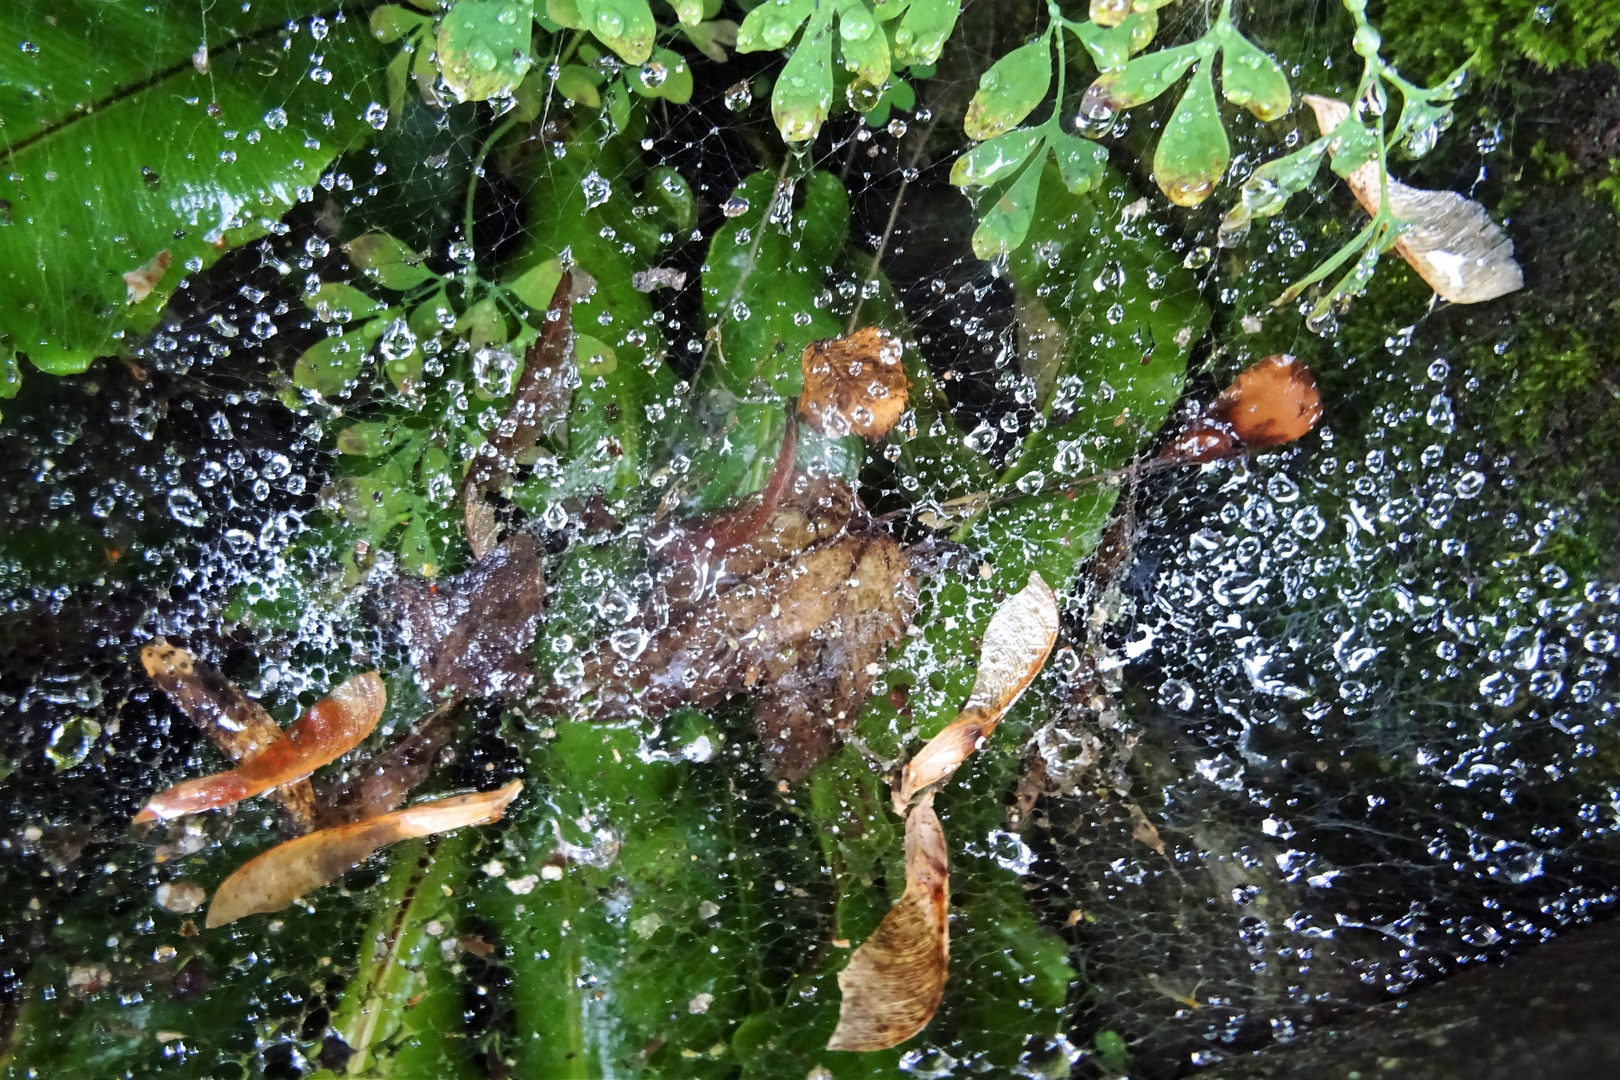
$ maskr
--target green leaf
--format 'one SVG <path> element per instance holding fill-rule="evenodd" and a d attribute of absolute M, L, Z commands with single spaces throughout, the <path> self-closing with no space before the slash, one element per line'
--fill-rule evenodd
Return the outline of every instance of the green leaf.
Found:
<path fill-rule="evenodd" d="M 8 224 L 0 227 L 0 279 L 7 283 L 0 309 L 0 335 L 39 369 L 60 374 L 83 371 L 96 356 L 114 354 L 152 328 L 177 283 L 242 244 L 263 236 L 340 153 L 375 133 L 362 118 L 369 104 L 387 96 L 380 84 L 386 54 L 360 19 L 332 25 L 322 49 L 328 84 L 309 78 L 310 67 L 282 52 L 279 36 L 266 32 L 288 19 L 288 6 L 209 15 L 207 37 L 214 49 L 205 74 L 190 61 L 204 30 L 189 10 L 65 1 L 51 5 L 52 20 L 31 19 L 29 37 L 35 53 L 12 47 L 0 55 L 0 81 L 11 87 L 0 106 L 7 167 L 0 174 L 0 199 L 9 209 Z M 148 292 L 130 288 L 122 274 L 136 275 L 148 266 L 168 266 Z"/>
<path fill-rule="evenodd" d="M 1106 28 L 1092 22 L 1082 23 L 1071 28 L 1079 38 L 1100 72 L 1106 72 L 1125 67 L 1131 56 L 1147 48 L 1158 29 L 1158 17 L 1156 9 L 1142 12 L 1133 12 L 1119 25 Z"/>
<path fill-rule="evenodd" d="M 1008 254 L 1022 244 L 1030 226 L 1043 170 L 1043 161 L 1038 160 L 1029 166 L 1004 192 L 981 221 L 972 236 L 972 245 L 975 255 L 982 259 L 995 259 Z"/>
<path fill-rule="evenodd" d="M 601 96 L 596 82 L 601 78 L 599 74 L 581 65 L 569 64 L 560 69 L 556 82 L 556 89 L 565 98 L 593 109 L 601 107 Z"/>
<path fill-rule="evenodd" d="M 675 104 L 683 104 L 690 100 L 693 90 L 693 75 L 690 67 L 683 57 L 671 50 L 660 46 L 646 63 L 625 73 L 626 80 L 630 87 L 642 96 L 667 100 Z"/>
<path fill-rule="evenodd" d="M 629 64 L 642 64 L 651 56 L 657 27 L 648 0 L 576 0 L 583 28 L 589 29 L 597 39 L 610 48 Z"/>
<path fill-rule="evenodd" d="M 433 535 L 431 517 L 418 506 L 414 511 L 399 544 L 398 553 L 401 567 L 407 572 L 425 577 L 436 577 L 442 562 L 441 548 Z"/>
<path fill-rule="evenodd" d="M 945 42 L 954 28 L 960 12 L 960 0 L 912 0 L 904 8 L 904 16 L 893 32 L 893 62 L 898 67 L 934 65 L 938 60 Z M 876 12 L 880 20 L 889 21 L 898 15 L 898 5 L 880 3 Z"/>
<path fill-rule="evenodd" d="M 1276 61 L 1235 30 L 1228 28 L 1221 36 L 1223 51 L 1221 79 L 1223 96 L 1233 104 L 1245 108 L 1262 121 L 1275 120 L 1286 114 L 1292 106 L 1292 95 L 1286 75 Z"/>
<path fill-rule="evenodd" d="M 407 324 L 419 340 L 425 340 L 442 332 L 445 328 L 445 319 L 453 325 L 455 321 L 454 312 L 448 300 L 446 291 L 442 289 L 430 299 L 414 308 L 410 313 Z"/>
<path fill-rule="evenodd" d="M 1243 183 L 1240 195 L 1243 207 L 1254 217 L 1267 217 L 1279 213 L 1290 196 L 1304 189 L 1318 171 L 1321 159 L 1332 139 L 1324 136 L 1285 156 L 1263 164 L 1256 168 Z"/>
<path fill-rule="evenodd" d="M 891 111 L 896 108 L 908 112 L 914 110 L 916 103 L 915 91 L 907 81 L 898 77 L 891 77 L 888 85 L 875 106 L 864 114 L 864 119 L 867 125 L 874 129 L 885 125 L 888 121 Z"/>
<path fill-rule="evenodd" d="M 429 17 L 395 5 L 385 4 L 374 9 L 371 14 L 369 24 L 375 38 L 384 43 L 391 43 L 406 35 L 431 25 L 432 21 Z"/>
<path fill-rule="evenodd" d="M 439 276 L 421 265 L 422 257 L 388 233 L 374 232 L 363 235 L 343 246 L 355 266 L 362 271 L 363 276 L 393 291 L 404 291 L 435 279 Z"/>
<path fill-rule="evenodd" d="M 547 0 L 546 15 L 552 22 L 569 29 L 585 30 L 589 28 L 576 0 Z"/>
<path fill-rule="evenodd" d="M 336 438 L 336 448 L 340 454 L 369 458 L 378 456 L 394 447 L 407 436 L 407 432 L 396 424 L 385 422 L 364 422 L 353 424 L 339 432 Z"/>
<path fill-rule="evenodd" d="M 676 13 L 678 22 L 684 26 L 695 26 L 705 18 L 705 6 L 702 0 L 666 0 Z"/>
<path fill-rule="evenodd" d="M 891 71 L 888 39 L 862 0 L 839 0 L 838 9 L 839 44 L 845 67 L 856 75 L 857 80 L 875 88 L 883 87 L 890 77 Z"/>
<path fill-rule="evenodd" d="M 688 233 L 697 225 L 698 209 L 695 197 L 689 184 L 679 172 L 667 166 L 659 166 L 649 171 L 643 186 L 644 201 L 660 209 L 666 214 L 677 233 Z"/>
<path fill-rule="evenodd" d="M 534 61 L 530 49 L 533 26 L 533 0 L 456 0 L 440 23 L 437 36 L 438 61 L 444 82 L 459 101 L 478 101 L 511 95 Z"/>
<path fill-rule="evenodd" d="M 1039 129 L 1016 129 L 979 143 L 960 155 L 953 164 L 950 174 L 950 184 L 960 187 L 988 187 L 1011 175 L 1029 156 L 1043 138 Z"/>
<path fill-rule="evenodd" d="M 470 346 L 475 350 L 487 344 L 505 342 L 509 336 L 505 318 L 493 297 L 483 299 L 469 307 L 457 322 L 455 328 L 456 332 L 466 334 Z"/>
<path fill-rule="evenodd" d="M 823 6 L 812 15 L 801 40 L 776 81 L 772 94 L 772 114 L 782 138 L 789 143 L 813 140 L 830 111 L 833 94 L 833 81 L 831 69 L 831 7 Z"/>
<path fill-rule="evenodd" d="M 1098 143 L 1062 132 L 1058 132 L 1050 136 L 1050 144 L 1064 183 L 1071 193 L 1081 194 L 1094 188 L 1102 181 L 1106 170 L 1108 155 L 1107 148 Z"/>
<path fill-rule="evenodd" d="M 388 99 L 387 103 L 389 120 L 396 121 L 402 114 L 410 76 L 410 67 L 413 54 L 405 49 L 400 49 L 384 70 Z"/>
<path fill-rule="evenodd" d="M 738 30 L 736 48 L 741 53 L 781 49 L 788 45 L 800 26 L 817 7 L 816 0 L 788 0 L 787 4 L 768 0 L 748 13 Z"/>
<path fill-rule="evenodd" d="M 606 97 L 607 111 L 614 133 L 622 133 L 627 129 L 631 116 L 631 102 L 622 80 L 616 80 L 609 86 Z"/>
<path fill-rule="evenodd" d="M 293 386 L 330 397 L 339 394 L 357 379 L 373 339 L 364 335 L 360 329 L 340 335 L 324 338 L 305 351 L 296 361 L 293 374 Z"/>
<path fill-rule="evenodd" d="M 554 258 L 534 265 L 506 284 L 507 290 L 536 312 L 545 312 L 549 308 L 562 275 L 561 259 Z"/>
<path fill-rule="evenodd" d="M 616 353 L 610 346 L 595 337 L 585 334 L 577 334 L 575 342 L 575 356 L 579 372 L 586 377 L 612 374 L 617 370 L 618 362 Z"/>
<path fill-rule="evenodd" d="M 364 932 L 359 935 L 360 953 L 357 965 L 331 1015 L 331 1027 L 351 1053 L 346 1074 L 464 1080 L 478 1075 L 462 1024 L 461 987 L 439 942 L 456 938 L 457 907 L 450 899 L 468 876 L 468 854 L 476 839 L 472 832 L 463 830 L 432 840 L 412 840 L 395 846 L 388 855 L 389 871 L 367 899 L 372 913 Z"/>
<path fill-rule="evenodd" d="M 342 283 L 324 283 L 315 292 L 304 295 L 304 304 L 315 312 L 320 321 L 343 324 L 364 319 L 382 310 L 386 305 L 353 286 Z"/>
<path fill-rule="evenodd" d="M 1155 151 L 1153 166 L 1155 181 L 1169 200 L 1179 206 L 1194 206 L 1205 200 L 1223 175 L 1231 158 L 1230 145 L 1221 120 L 1208 62 L 1200 64 L 1166 126 Z"/>
<path fill-rule="evenodd" d="M 1342 178 L 1347 177 L 1359 167 L 1377 159 L 1380 139 L 1376 130 L 1357 119 L 1353 111 L 1341 121 L 1330 134 L 1330 143 L 1334 144 L 1330 165 L 1334 173 Z"/>
<path fill-rule="evenodd" d="M 1049 39 L 1044 36 L 1003 56 L 981 77 L 978 90 L 969 104 L 964 122 L 964 130 L 971 139 L 982 140 L 999 135 L 1018 125 L 1047 96 L 1052 74 L 1051 48 Z"/>
<path fill-rule="evenodd" d="M 1157 98 L 1182 77 L 1188 68 L 1200 59 L 1200 47 L 1196 43 L 1162 50 L 1130 60 L 1123 68 L 1103 72 L 1088 88 L 1082 100 L 1081 112 L 1089 115 L 1102 110 L 1117 111 L 1134 107 Z"/>

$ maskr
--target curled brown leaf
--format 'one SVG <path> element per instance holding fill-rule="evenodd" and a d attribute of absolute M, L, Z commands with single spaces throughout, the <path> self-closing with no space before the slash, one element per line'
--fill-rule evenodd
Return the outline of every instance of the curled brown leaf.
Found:
<path fill-rule="evenodd" d="M 160 637 L 142 649 L 141 662 L 149 677 L 232 763 L 246 763 L 283 738 L 283 730 L 256 701 L 248 697 L 218 671 L 196 660 L 189 652 Z M 307 828 L 314 819 L 314 800 L 310 783 L 299 781 L 278 787 L 270 795 L 286 808 L 300 826 Z"/>
<path fill-rule="evenodd" d="M 931 793 L 913 806 L 906 822 L 905 855 L 906 886 L 903 894 L 870 937 L 857 948 L 837 978 L 842 996 L 838 1023 L 827 1045 L 829 1050 L 872 1051 L 892 1047 L 918 1034 L 939 1008 L 948 971 L 949 866 L 943 830 L 933 809 Z"/>
<path fill-rule="evenodd" d="M 387 698 L 384 684 L 375 671 L 352 677 L 314 705 L 274 741 L 232 770 L 183 782 L 155 795 L 133 820 L 137 823 L 223 808 L 287 783 L 303 780 L 316 769 L 342 756 L 366 737 L 379 721 Z"/>
<path fill-rule="evenodd" d="M 823 432 L 838 438 L 853 433 L 875 443 L 886 435 L 907 407 L 909 385 L 902 362 L 903 348 L 897 337 L 878 327 L 865 327 L 845 337 L 814 342 L 805 348 L 801 360 L 804 388 L 799 404 L 799 415 Z"/>
<path fill-rule="evenodd" d="M 1413 227 L 1397 240 L 1395 249 L 1443 299 L 1460 304 L 1478 303 L 1523 288 L 1523 273 L 1513 256 L 1513 243 L 1480 204 L 1452 191 L 1413 188 L 1391 177 L 1386 184 L 1390 212 Z M 1385 190 L 1377 161 L 1368 161 L 1344 179 L 1367 214 L 1377 215 Z M 1302 100 L 1311 107 L 1321 134 L 1330 134 L 1349 113 L 1349 106 L 1340 100 L 1308 94 Z"/>
<path fill-rule="evenodd" d="M 1322 417 L 1320 393 L 1308 368 L 1289 355 L 1279 354 L 1259 360 L 1241 373 L 1166 450 L 1165 458 L 1191 462 L 1209 462 L 1246 448 L 1267 448 L 1285 444 L 1306 435 Z"/>
<path fill-rule="evenodd" d="M 603 642 L 585 657 L 585 675 L 573 689 L 553 692 L 561 698 L 593 696 L 596 717 L 661 716 L 680 704 L 707 708 L 730 696 L 748 693 L 754 700 L 755 726 L 781 777 L 795 780 L 836 747 L 876 679 L 869 669 L 904 632 L 916 607 L 917 591 L 907 553 L 890 537 L 876 528 L 846 483 L 798 477 L 756 534 L 734 547 L 695 545 L 699 560 L 666 566 L 666 591 L 652 602 L 638 625 L 647 635 L 643 651 L 628 660 Z"/>
<path fill-rule="evenodd" d="M 903 814 L 921 798 L 945 782 L 993 730 L 1043 667 L 1056 639 L 1060 623 L 1055 595 L 1038 573 L 1032 573 L 1025 588 L 1005 601 L 993 615 L 983 635 L 979 666 L 974 685 L 960 714 L 923 747 L 905 766 L 891 796 L 897 813 Z"/>
<path fill-rule="evenodd" d="M 403 840 L 498 821 L 523 786 L 519 780 L 493 791 L 438 799 L 362 821 L 314 832 L 272 848 L 240 867 L 218 887 L 210 905 L 206 925 L 213 929 L 250 914 L 273 912 L 284 908 L 298 897 L 334 881 L 382 847 Z"/>
<path fill-rule="evenodd" d="M 545 592 L 537 541 L 526 533 L 515 533 L 460 575 L 432 581 L 404 579 L 395 587 L 393 612 L 423 689 L 434 699 L 509 695 L 525 689 L 532 680 L 531 649 L 537 630 Z"/>
<path fill-rule="evenodd" d="M 421 722 L 406 736 L 369 761 L 362 762 L 321 788 L 317 797 L 318 812 L 317 825 L 322 828 L 363 820 L 391 811 L 401 805 L 412 790 L 427 778 L 440 751 L 448 744 L 456 725 L 456 701 L 441 707 Z"/>

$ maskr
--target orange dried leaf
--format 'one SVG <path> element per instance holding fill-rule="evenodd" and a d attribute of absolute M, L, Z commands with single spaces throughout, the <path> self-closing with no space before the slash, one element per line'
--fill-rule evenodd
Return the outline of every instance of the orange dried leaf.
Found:
<path fill-rule="evenodd" d="M 367 736 L 380 719 L 386 700 L 385 686 L 377 673 L 369 672 L 350 679 L 314 705 L 279 738 L 234 769 L 181 783 L 156 795 L 134 819 L 136 823 L 222 808 L 282 785 L 304 779 L 316 769 L 342 756 Z"/>
<path fill-rule="evenodd" d="M 257 702 L 249 698 L 219 672 L 196 660 L 190 653 L 160 638 L 142 649 L 141 660 L 149 677 L 231 762 L 238 764 L 253 759 L 284 736 L 281 728 Z M 304 781 L 285 785 L 273 792 L 273 797 L 287 809 L 299 824 L 307 827 L 314 817 L 314 797 L 310 783 Z"/>
<path fill-rule="evenodd" d="M 799 405 L 800 416 L 826 434 L 839 437 L 853 433 L 875 442 L 885 437 L 907 406 L 909 384 L 902 365 L 903 347 L 897 338 L 878 327 L 866 327 L 848 336 L 811 343 L 801 356 L 804 388 Z"/>
<path fill-rule="evenodd" d="M 1056 640 L 1060 620 L 1055 595 L 1039 574 L 1032 573 L 1025 588 L 1005 601 L 993 615 L 984 633 L 976 681 L 961 713 L 908 762 L 892 795 L 896 812 L 904 815 L 920 795 L 947 781 L 964 760 L 976 750 L 981 739 L 989 735 L 1042 668 Z"/>
<path fill-rule="evenodd" d="M 146 299 L 161 281 L 172 263 L 172 254 L 168 249 L 164 249 L 143 265 L 122 275 L 126 283 L 127 303 L 132 304 L 138 303 Z"/>
<path fill-rule="evenodd" d="M 244 864 L 220 885 L 209 908 L 206 924 L 211 929 L 251 914 L 279 911 L 302 895 L 330 883 L 381 848 L 395 842 L 498 821 L 523 786 L 519 780 L 489 792 L 438 799 L 367 820 L 315 832 L 277 846 Z"/>
<path fill-rule="evenodd" d="M 889 1048 L 915 1036 L 932 1018 L 941 1002 L 948 966 L 949 867 L 943 832 L 928 794 L 913 807 L 906 825 L 906 889 L 873 934 L 856 950 L 837 980 L 842 994 L 839 1022 L 827 1045 L 829 1050 L 871 1051 Z"/>
<path fill-rule="evenodd" d="M 1512 256 L 1513 243 L 1480 204 L 1452 191 L 1413 188 L 1390 177 L 1386 188 L 1392 214 L 1413 226 L 1395 243 L 1395 249 L 1437 294 L 1452 303 L 1467 304 L 1490 300 L 1523 287 L 1522 270 Z M 1344 178 L 1366 213 L 1376 216 L 1384 193 L 1377 162 L 1368 161 Z M 1340 100 L 1308 94 L 1302 99 L 1312 108 L 1320 132 L 1330 134 L 1349 113 L 1349 106 Z"/>
<path fill-rule="evenodd" d="M 1208 413 L 1212 418 L 1229 426 L 1239 442 L 1250 447 L 1273 447 L 1293 441 L 1307 434 L 1320 419 L 1322 412 L 1320 396 L 1310 371 L 1293 357 L 1285 354 L 1267 357 L 1244 370 L 1210 406 Z"/>

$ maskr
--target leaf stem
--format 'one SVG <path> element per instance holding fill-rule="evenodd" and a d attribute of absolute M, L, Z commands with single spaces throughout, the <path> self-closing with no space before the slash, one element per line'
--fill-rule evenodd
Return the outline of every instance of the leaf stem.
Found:
<path fill-rule="evenodd" d="M 478 184 L 483 175 L 483 168 L 486 157 L 496 142 L 507 134 L 517 122 L 516 115 L 508 117 L 496 126 L 480 147 L 473 161 L 465 201 L 464 228 L 464 240 L 470 249 L 473 244 L 474 210 L 475 197 Z M 475 254 L 469 266 L 476 266 Z"/>

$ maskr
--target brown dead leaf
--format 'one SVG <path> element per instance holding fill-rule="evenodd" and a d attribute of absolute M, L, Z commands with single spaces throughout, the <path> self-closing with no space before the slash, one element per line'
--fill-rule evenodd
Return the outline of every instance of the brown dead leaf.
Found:
<path fill-rule="evenodd" d="M 532 679 L 531 649 L 538 627 L 544 592 L 537 541 L 526 533 L 515 533 L 462 574 L 434 581 L 404 579 L 395 587 L 393 616 L 411 656 L 420 684 L 433 699 L 507 696 L 525 689 Z"/>
<path fill-rule="evenodd" d="M 456 701 L 441 707 L 415 727 L 410 733 L 373 759 L 348 769 L 343 776 L 322 787 L 317 797 L 319 827 L 326 828 L 374 817 L 392 810 L 401 805 L 412 790 L 427 778 L 440 751 L 447 745 L 456 725 Z"/>
<path fill-rule="evenodd" d="M 1480 204 L 1455 192 L 1413 188 L 1391 177 L 1388 181 L 1387 194 L 1392 214 L 1413 226 L 1394 247 L 1438 295 L 1453 303 L 1470 304 L 1495 298 L 1523 288 L 1522 270 L 1513 258 L 1513 243 Z M 1383 194 L 1378 164 L 1369 160 L 1344 179 L 1367 214 L 1376 216 Z M 1301 99 L 1311 107 L 1321 134 L 1330 134 L 1350 112 L 1344 101 L 1307 94 Z"/>
<path fill-rule="evenodd" d="M 882 440 L 906 408 L 909 386 L 902 363 L 903 347 L 897 338 L 878 327 L 865 327 L 848 336 L 811 343 L 801 356 L 804 388 L 799 404 L 799 415 L 826 434 L 839 437 L 854 433 L 874 442 Z"/>
<path fill-rule="evenodd" d="M 842 996 L 838 1023 L 827 1045 L 828 1050 L 873 1051 L 894 1046 L 916 1035 L 932 1018 L 941 1002 L 948 969 L 949 866 L 944 834 L 927 794 L 912 807 L 906 823 L 905 855 L 906 885 L 903 895 L 872 934 L 855 952 L 837 978 Z"/>
<path fill-rule="evenodd" d="M 1156 827 L 1139 805 L 1132 803 L 1128 807 L 1133 824 L 1132 838 L 1163 856 L 1166 852 L 1166 845 L 1160 836 Z"/>
<path fill-rule="evenodd" d="M 983 635 L 979 664 L 974 686 L 960 714 L 907 763 L 893 792 L 895 812 L 904 815 L 917 799 L 943 784 L 992 731 L 1043 667 L 1056 639 L 1060 621 L 1055 596 L 1039 574 L 1032 572 L 1025 588 L 1002 603 L 992 617 Z"/>
<path fill-rule="evenodd" d="M 231 762 L 239 764 L 252 759 L 283 737 L 282 729 L 257 702 L 245 695 L 219 672 L 197 661 L 190 653 L 159 638 L 142 649 L 141 660 L 149 677 Z M 306 779 L 275 788 L 270 796 L 286 808 L 301 828 L 308 828 L 315 817 L 313 790 Z"/>
<path fill-rule="evenodd" d="M 796 780 L 837 746 L 877 677 L 867 670 L 906 631 L 918 596 L 907 555 L 891 537 L 876 528 L 846 483 L 799 477 L 756 535 L 717 555 L 698 545 L 713 561 L 670 565 L 665 595 L 648 604 L 639 626 L 648 634 L 646 648 L 629 660 L 603 642 L 585 660 L 585 675 L 570 696 L 595 695 L 596 717 L 660 716 L 683 704 L 706 709 L 735 694 L 752 693 L 756 727 L 781 776 Z M 663 622 L 650 612 L 668 612 Z"/>
<path fill-rule="evenodd" d="M 126 302 L 130 304 L 138 303 L 146 299 L 161 281 L 172 263 L 172 254 L 168 249 L 164 249 L 141 267 L 121 274 L 126 283 Z"/>
<path fill-rule="evenodd" d="M 354 676 L 321 699 L 287 729 L 282 736 L 232 770 L 186 781 L 155 795 L 133 820 L 137 823 L 186 815 L 226 807 L 287 783 L 298 781 L 351 750 L 376 726 L 386 702 L 385 686 L 376 672 Z"/>
<path fill-rule="evenodd" d="M 1309 369 L 1288 354 L 1267 357 L 1246 368 L 1167 449 L 1165 457 L 1191 462 L 1213 461 L 1244 448 L 1262 449 L 1282 445 L 1304 436 L 1318 423 L 1322 414 L 1321 397 Z"/>
<path fill-rule="evenodd" d="M 367 820 L 314 832 L 276 846 L 243 865 L 219 886 L 210 905 L 206 925 L 213 929 L 250 914 L 273 912 L 285 907 L 299 897 L 333 881 L 383 847 L 395 842 L 498 821 L 523 786 L 519 780 L 493 791 L 438 799 Z"/>
<path fill-rule="evenodd" d="M 523 453 L 533 448 L 543 436 L 566 446 L 568 412 L 579 377 L 575 359 L 571 308 L 575 290 L 575 272 L 565 269 L 553 295 L 543 329 L 525 354 L 523 372 L 519 379 L 511 406 L 470 468 L 464 490 L 470 500 L 478 488 L 485 487 L 512 470 Z"/>

